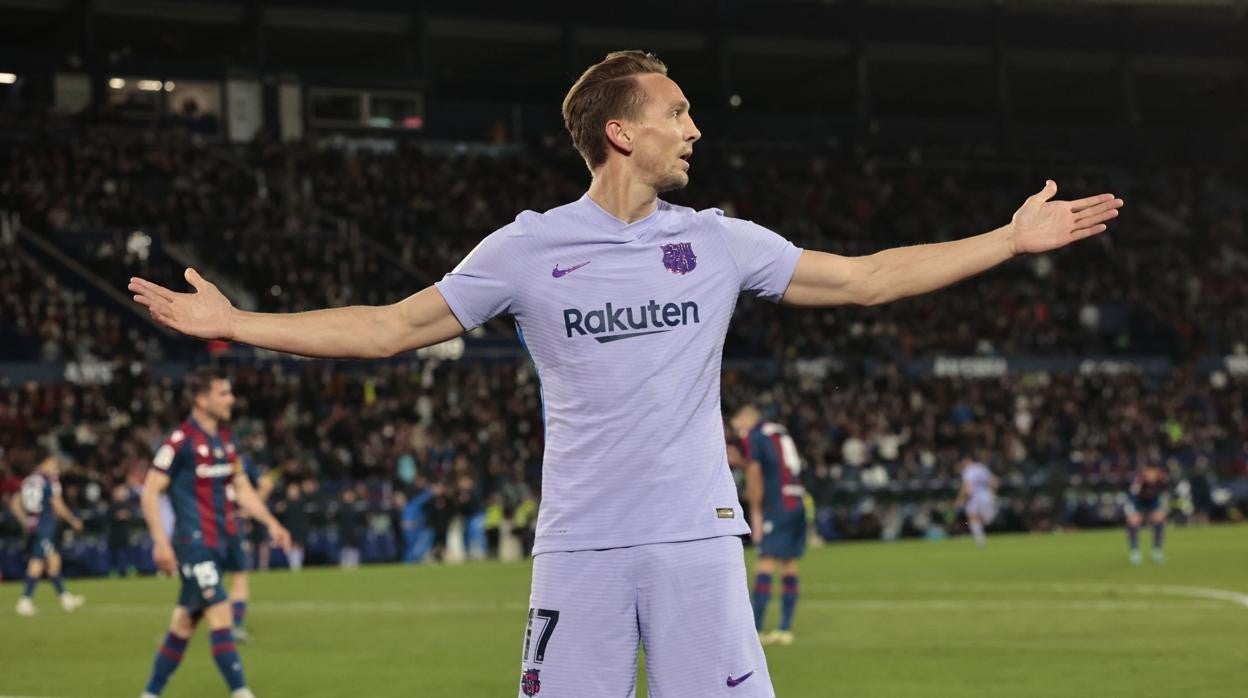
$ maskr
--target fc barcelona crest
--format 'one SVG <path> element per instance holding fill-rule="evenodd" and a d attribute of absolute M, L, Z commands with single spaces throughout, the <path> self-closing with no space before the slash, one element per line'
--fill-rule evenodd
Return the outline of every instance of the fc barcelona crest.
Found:
<path fill-rule="evenodd" d="M 693 271 L 696 267 L 696 257 L 689 242 L 684 242 L 661 245 L 664 267 L 672 273 L 683 275 Z"/>
<path fill-rule="evenodd" d="M 522 676 L 521 683 L 521 689 L 525 696 L 536 696 L 540 691 L 541 686 L 540 679 L 540 670 L 536 669 L 526 669 Z"/>

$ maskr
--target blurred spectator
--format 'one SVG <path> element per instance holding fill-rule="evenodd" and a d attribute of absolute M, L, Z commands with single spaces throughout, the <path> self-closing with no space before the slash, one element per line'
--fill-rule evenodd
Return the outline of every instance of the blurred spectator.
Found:
<path fill-rule="evenodd" d="M 424 514 L 427 524 L 433 533 L 433 542 L 432 554 L 435 560 L 442 560 L 446 550 L 447 538 L 451 522 L 455 514 L 454 503 L 452 498 L 446 490 L 446 486 L 441 482 L 435 482 L 431 487 L 429 499 L 424 504 Z"/>
<path fill-rule="evenodd" d="M 340 564 L 344 568 L 354 568 L 359 566 L 360 560 L 360 550 L 366 526 L 363 507 L 362 503 L 357 500 L 357 493 L 354 487 L 348 486 L 342 491 L 335 515 L 338 532 Z"/>
<path fill-rule="evenodd" d="M 291 549 L 288 555 L 288 564 L 291 570 L 297 572 L 302 569 L 305 549 L 307 545 L 309 530 L 309 524 L 308 513 L 303 499 L 302 490 L 298 483 L 292 482 L 286 486 L 284 497 L 274 504 L 273 512 L 282 524 L 290 533 L 292 541 Z"/>
<path fill-rule="evenodd" d="M 133 543 L 133 539 L 137 532 L 137 524 L 141 523 L 141 518 L 134 492 L 124 484 L 117 484 L 112 488 L 108 510 L 108 533 L 106 538 L 111 560 L 112 571 L 119 576 L 125 577 L 139 566 L 137 547 Z"/>

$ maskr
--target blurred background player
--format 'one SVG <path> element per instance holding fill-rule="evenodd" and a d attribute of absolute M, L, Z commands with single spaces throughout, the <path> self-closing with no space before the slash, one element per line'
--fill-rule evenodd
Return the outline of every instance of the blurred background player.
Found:
<path fill-rule="evenodd" d="M 266 559 L 268 551 L 267 542 L 268 534 L 258 521 L 249 518 L 247 522 L 240 521 L 237 532 L 229 538 L 226 571 L 230 572 L 230 596 L 235 639 L 241 643 L 246 643 L 250 637 L 244 625 L 249 595 L 249 571 L 252 567 L 252 558 L 243 540 L 246 533 L 249 537 L 251 552 L 256 554 L 257 564 L 265 568 L 258 561 L 262 551 Z M 274 478 L 261 475 L 259 468 L 253 459 L 245 455 L 240 457 L 243 467 L 243 474 L 251 485 L 260 501 L 266 502 L 274 487 Z M 235 453 L 239 446 L 235 441 Z"/>
<path fill-rule="evenodd" d="M 288 531 L 291 538 L 290 548 L 287 552 L 288 568 L 293 572 L 301 572 L 310 526 L 307 503 L 299 482 L 290 482 L 286 485 L 285 498 L 280 498 L 274 504 L 274 511 Z"/>
<path fill-rule="evenodd" d="M 124 484 L 119 484 L 112 487 L 107 513 L 108 528 L 107 535 L 110 573 L 124 577 L 137 569 L 139 561 L 131 544 L 133 525 L 138 518 L 137 498 L 132 490 Z"/>
<path fill-rule="evenodd" d="M 752 538 L 759 547 L 753 603 L 756 626 L 763 644 L 790 645 L 793 641 L 792 623 L 798 598 L 798 561 L 804 554 L 807 532 L 803 487 L 800 483 L 801 461 L 794 442 L 783 426 L 763 421 L 760 411 L 751 404 L 740 408 L 731 420 L 732 429 L 741 438 L 741 453 L 746 475 L 746 499 L 749 506 Z M 773 579 L 778 567 L 782 575 L 781 618 L 778 629 L 768 633 L 762 633 L 767 607 L 771 598 Z"/>
<path fill-rule="evenodd" d="M 32 616 L 37 612 L 32 599 L 39 580 L 46 572 L 60 598 L 64 611 L 73 611 L 84 603 L 84 598 L 67 592 L 62 576 L 62 562 L 55 542 L 56 518 L 64 519 L 77 533 L 83 530 L 83 523 L 64 503 L 59 479 L 60 459 L 55 453 L 40 450 L 35 471 L 22 482 L 19 494 L 10 500 L 10 507 L 17 521 L 24 523 L 27 534 L 28 559 L 24 589 L 15 609 L 20 616 Z"/>
<path fill-rule="evenodd" d="M 996 494 L 998 487 L 998 480 L 984 463 L 977 461 L 968 455 L 961 459 L 961 475 L 962 483 L 960 491 L 955 502 L 955 508 L 965 507 L 965 513 L 976 544 L 981 547 L 986 545 L 985 527 L 991 524 L 996 515 Z"/>
<path fill-rule="evenodd" d="M 246 643 L 250 637 L 244 626 L 249 596 L 249 570 L 252 565 L 244 539 L 244 527 L 249 532 L 253 552 L 258 550 L 267 562 L 262 566 L 267 568 L 268 544 L 268 531 L 253 522 L 248 523 L 240 521 L 237 533 L 229 537 L 224 571 L 231 572 L 230 587 L 230 596 L 235 639 L 241 643 Z M 242 455 L 243 471 L 262 502 L 266 502 L 274 486 L 274 479 L 267 477 L 262 477 L 252 459 Z M 173 536 L 175 515 L 169 495 L 165 494 L 159 498 L 160 523 L 169 537 Z"/>
<path fill-rule="evenodd" d="M 212 655 L 234 698 L 255 698 L 246 683 L 233 635 L 231 607 L 221 579 L 230 557 L 230 538 L 239 534 L 234 502 L 268 529 L 276 544 L 286 549 L 290 536 L 269 512 L 244 474 L 237 446 L 224 422 L 230 418 L 234 398 L 229 379 L 209 369 L 198 369 L 186 378 L 186 391 L 193 405 L 190 417 L 170 434 L 156 453 L 144 485 L 141 505 L 153 543 L 153 558 L 159 569 L 180 574 L 181 590 L 165 640 L 158 651 L 143 698 L 159 696 L 178 664 L 199 621 L 206 617 L 210 626 Z M 161 521 L 159 498 L 167 489 L 174 512 L 174 532 L 171 541 Z"/>
<path fill-rule="evenodd" d="M 1146 517 L 1153 527 L 1152 557 L 1155 562 L 1160 563 L 1164 561 L 1163 544 L 1164 531 L 1168 506 L 1168 489 L 1169 477 L 1166 471 L 1158 466 L 1145 464 L 1137 473 L 1130 486 L 1126 512 L 1130 562 L 1137 565 L 1141 563 L 1142 559 L 1138 543 L 1140 527 Z"/>

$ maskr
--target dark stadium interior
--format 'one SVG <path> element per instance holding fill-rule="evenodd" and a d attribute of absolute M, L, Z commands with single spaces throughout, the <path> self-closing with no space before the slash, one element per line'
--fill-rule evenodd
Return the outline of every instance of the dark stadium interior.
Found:
<path fill-rule="evenodd" d="M 495 509 L 510 518 L 540 496 L 541 409 L 531 368 L 508 323 L 498 320 L 453 346 L 379 363 L 307 363 L 240 346 L 189 341 L 157 328 L 123 290 L 132 274 L 177 287 L 188 263 L 215 279 L 241 307 L 271 311 L 393 302 L 441 277 L 483 237 L 524 209 L 544 210 L 581 195 L 589 177 L 562 130 L 557 102 L 583 66 L 624 43 L 658 51 L 689 95 L 706 138 L 696 148 L 693 185 L 671 200 L 755 220 L 808 247 L 850 255 L 989 230 L 1049 176 L 1074 197 L 1110 188 L 1135 206 L 1107 237 L 1082 246 L 1012 263 L 943 293 L 880 307 L 797 312 L 743 299 L 726 346 L 725 408 L 755 396 L 804 443 L 819 533 L 829 539 L 916 536 L 953 525 L 957 455 L 982 449 L 1002 478 L 1010 531 L 1119 523 L 1119 491 L 1141 460 L 1162 461 L 1190 490 L 1182 517 L 1240 518 L 1248 497 L 1248 310 L 1245 153 L 1248 106 L 1248 13 L 1219 2 L 1016 3 L 939 1 L 634 2 L 628 19 L 602 4 L 479 2 L 212 2 L 1 0 L 0 69 L 16 77 L 0 87 L 0 474 L 6 495 L 27 471 L 36 441 L 54 435 L 75 463 L 65 477 L 70 505 L 87 513 L 88 533 L 75 541 L 74 572 L 101 572 L 115 486 L 137 487 L 153 447 L 181 413 L 176 385 L 188 366 L 217 361 L 235 370 L 247 443 L 288 481 L 319 480 L 318 512 L 336 510 L 342 490 L 361 488 L 365 508 L 383 518 L 416 492 L 453 490 L 467 517 Z M 239 124 L 221 90 L 231 80 L 255 86 L 256 124 Z M 368 559 L 403 559 L 403 541 L 387 528 L 365 552 Z M 21 551 L 8 545 L 0 564 L 14 575 Z M 5 510 L 0 533 L 15 540 L 18 527 Z M 338 535 L 327 513 L 315 525 L 326 536 Z M 287 85 L 301 96 L 293 111 L 283 101 Z"/>
<path fill-rule="evenodd" d="M 735 305 L 720 376 L 726 452 L 747 522 L 741 522 L 759 642 L 773 582 L 736 410 L 756 404 L 797 450 L 800 469 L 771 472 L 769 500 L 800 501 L 802 561 L 800 641 L 767 646 L 777 696 L 1236 696 L 1243 666 L 1248 570 L 1248 3 L 1245 0 L 0 0 L 0 697 L 135 695 L 143 672 L 187 648 L 156 636 L 179 585 L 158 570 L 161 534 L 140 503 L 174 434 L 189 428 L 185 389 L 204 366 L 226 373 L 237 399 L 229 426 L 268 506 L 297 544 L 285 553 L 270 536 L 279 529 L 248 521 L 243 535 L 254 576 L 247 673 L 262 696 L 514 695 L 521 625 L 528 613 L 522 695 L 560 696 L 555 663 L 527 663 L 535 613 L 548 639 L 560 612 L 538 601 L 539 511 L 551 512 L 572 490 L 559 480 L 558 411 L 536 334 L 507 315 L 460 337 L 378 361 L 312 360 L 228 341 L 200 341 L 167 329 L 126 288 L 133 276 L 189 291 L 183 272 L 193 266 L 242 310 L 290 314 L 319 308 L 393 304 L 441 280 L 486 237 L 524 212 L 578 201 L 592 181 L 559 110 L 581 72 L 611 51 L 654 51 L 690 101 L 701 135 L 690 160 L 690 185 L 662 199 L 757 222 L 803 248 L 860 257 L 891 248 L 958 240 L 1008 223 L 1024 199 L 1055 179 L 1058 200 L 1111 192 L 1126 202 L 1106 233 L 1058 250 L 1019 256 L 948 289 L 875 306 L 783 307 L 743 294 Z M 689 457 L 699 445 L 718 454 L 719 439 L 647 434 L 596 440 L 639 463 L 612 468 L 579 457 L 598 482 L 628 479 L 588 508 L 610 510 L 636 482 L 653 501 L 670 490 L 631 473 L 706 461 Z M 201 635 L 168 695 L 225 695 L 210 665 L 225 644 Z M 41 453 L 61 453 L 63 500 L 83 524 L 23 505 L 32 481 L 42 495 Z M 987 543 L 970 506 L 966 465 L 981 460 L 995 480 Z M 797 599 L 797 573 L 776 566 L 774 607 L 786 631 Z M 743 665 L 715 677 L 742 696 L 769 679 Z M 60 548 L 33 603 L 36 547 Z M 599 515 L 621 532 L 681 518 Z M 184 594 L 193 575 L 181 548 L 173 568 Z M 616 365 L 578 379 L 606 388 Z M 233 511 L 235 492 L 199 506 Z M 1141 481 L 1156 495 L 1142 525 Z M 564 607 L 563 638 L 584 621 Z M 667 391 L 697 393 L 679 380 L 656 380 Z M 666 444 L 662 457 L 636 458 L 636 449 Z M 659 655 L 638 618 L 646 660 Z"/>

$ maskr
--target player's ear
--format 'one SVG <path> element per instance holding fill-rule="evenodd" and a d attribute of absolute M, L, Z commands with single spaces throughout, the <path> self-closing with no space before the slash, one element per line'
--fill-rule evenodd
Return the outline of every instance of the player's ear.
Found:
<path fill-rule="evenodd" d="M 620 120 L 614 119 L 608 121 L 604 127 L 605 134 L 608 142 L 614 149 L 624 154 L 630 154 L 633 150 L 633 134 L 626 124 Z"/>

